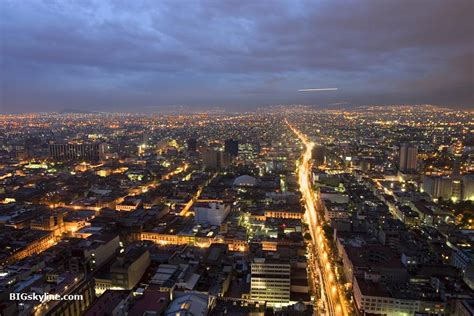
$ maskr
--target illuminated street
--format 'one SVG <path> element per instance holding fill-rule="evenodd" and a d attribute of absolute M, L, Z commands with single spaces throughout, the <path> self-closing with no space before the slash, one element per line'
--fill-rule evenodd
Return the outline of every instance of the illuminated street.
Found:
<path fill-rule="evenodd" d="M 315 144 L 309 140 L 306 136 L 286 121 L 290 128 L 297 136 L 301 140 L 305 147 L 297 172 L 299 185 L 305 205 L 305 219 L 308 224 L 312 240 L 312 260 L 310 263 L 313 271 L 318 271 L 319 280 L 321 288 L 321 298 L 327 315 L 349 315 L 347 309 L 347 303 L 344 298 L 340 285 L 336 282 L 335 278 L 334 267 L 330 260 L 328 252 L 329 250 L 316 209 L 317 199 L 311 185 L 311 168 L 312 152 Z"/>

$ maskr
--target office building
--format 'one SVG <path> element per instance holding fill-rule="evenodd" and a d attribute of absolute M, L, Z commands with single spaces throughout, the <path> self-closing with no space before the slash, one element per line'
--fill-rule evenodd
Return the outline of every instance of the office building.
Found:
<path fill-rule="evenodd" d="M 460 201 L 462 198 L 462 181 L 458 178 L 456 178 L 452 180 L 452 181 L 451 199 L 454 201 Z"/>
<path fill-rule="evenodd" d="M 206 150 L 202 155 L 203 162 L 203 166 L 206 168 L 218 168 L 218 157 L 220 153 L 218 151 L 212 150 Z"/>
<path fill-rule="evenodd" d="M 289 262 L 281 261 L 275 259 L 255 258 L 251 265 L 251 299 L 260 302 L 267 302 L 268 305 L 273 306 L 284 306 L 289 304 L 291 287 L 291 267 Z"/>
<path fill-rule="evenodd" d="M 325 147 L 320 145 L 316 145 L 313 150 L 312 157 L 313 157 L 314 165 L 317 167 L 325 164 L 326 162 L 326 151 Z"/>
<path fill-rule="evenodd" d="M 460 178 L 461 172 L 460 173 L 461 167 L 462 157 L 464 148 L 463 143 L 460 141 L 453 145 L 453 152 L 454 156 L 452 173 L 452 177 L 456 179 Z"/>
<path fill-rule="evenodd" d="M 224 152 L 229 154 L 233 157 L 237 157 L 239 152 L 239 144 L 237 140 L 229 139 L 225 141 Z"/>
<path fill-rule="evenodd" d="M 223 168 L 227 167 L 230 163 L 231 161 L 231 157 L 229 153 L 213 150 L 208 150 L 202 154 L 203 164 L 204 167 L 214 169 L 219 168 Z"/>
<path fill-rule="evenodd" d="M 462 179 L 462 192 L 463 200 L 465 200 L 474 201 L 474 174 L 467 174 L 469 175 L 464 175 Z"/>
<path fill-rule="evenodd" d="M 125 289 L 131 289 L 138 283 L 150 264 L 150 254 L 147 249 L 138 247 L 136 248 L 132 248 L 122 255 L 117 257 L 117 259 L 112 266 L 110 270 L 111 279 L 114 286 Z"/>
<path fill-rule="evenodd" d="M 245 160 L 253 161 L 257 156 L 260 150 L 259 145 L 257 144 L 248 143 L 238 144 L 238 150 L 239 158 Z"/>
<path fill-rule="evenodd" d="M 77 242 L 72 247 L 72 255 L 69 259 L 69 270 L 77 272 L 86 270 L 91 271 L 98 269 L 115 255 L 120 246 L 119 236 L 114 234 L 94 234 L 84 239 L 77 239 Z"/>
<path fill-rule="evenodd" d="M 15 146 L 14 148 L 15 158 L 19 160 L 27 160 L 29 157 L 28 149 L 24 146 Z"/>
<path fill-rule="evenodd" d="M 52 159 L 59 161 L 77 160 L 84 161 L 95 161 L 99 160 L 104 159 L 107 147 L 106 143 L 69 143 L 65 144 L 49 144 L 49 154 Z"/>
<path fill-rule="evenodd" d="M 433 199 L 437 199 L 441 198 L 445 200 L 451 199 L 453 195 L 453 183 L 452 178 L 435 176 L 436 177 L 427 176 L 423 176 L 422 191 L 428 193 Z"/>
<path fill-rule="evenodd" d="M 417 165 L 417 159 L 418 151 L 417 147 L 410 144 L 405 143 L 400 146 L 399 155 L 399 171 L 403 172 L 404 173 L 416 173 Z"/>
<path fill-rule="evenodd" d="M 100 273 L 96 274 L 94 278 L 95 288 L 95 292 L 98 297 L 108 290 L 129 290 L 136 286 L 142 277 L 151 262 L 150 259 L 150 254 L 147 249 L 140 247 L 132 247 L 120 254 L 112 264 L 109 270 L 104 270 Z"/>

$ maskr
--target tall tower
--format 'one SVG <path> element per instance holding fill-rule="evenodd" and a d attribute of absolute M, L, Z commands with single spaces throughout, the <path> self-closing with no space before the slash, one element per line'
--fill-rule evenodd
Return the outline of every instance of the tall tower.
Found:
<path fill-rule="evenodd" d="M 461 141 L 457 141 L 453 146 L 453 151 L 454 157 L 453 164 L 452 177 L 456 179 L 459 179 L 461 174 L 460 170 L 461 168 L 461 161 L 463 150 L 463 145 Z"/>
<path fill-rule="evenodd" d="M 229 139 L 225 141 L 224 152 L 229 154 L 234 157 L 237 157 L 239 149 L 238 142 L 237 140 Z"/>
<path fill-rule="evenodd" d="M 405 144 L 401 144 L 399 154 L 399 170 L 404 173 L 415 173 L 417 168 L 417 157 L 418 151 L 417 147 L 410 144 L 404 143 Z"/>

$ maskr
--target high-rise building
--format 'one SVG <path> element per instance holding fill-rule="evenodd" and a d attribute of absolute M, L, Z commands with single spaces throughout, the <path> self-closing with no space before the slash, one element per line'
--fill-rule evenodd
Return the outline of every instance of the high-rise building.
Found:
<path fill-rule="evenodd" d="M 463 200 L 465 200 L 474 201 L 474 174 L 468 174 L 463 176 L 462 181 L 462 194 Z"/>
<path fill-rule="evenodd" d="M 15 146 L 14 149 L 15 154 L 15 158 L 19 160 L 25 160 L 29 157 L 27 148 L 24 146 Z"/>
<path fill-rule="evenodd" d="M 224 168 L 228 167 L 231 162 L 232 157 L 231 156 L 229 153 L 221 152 L 219 152 L 218 157 L 218 167 L 220 168 Z"/>
<path fill-rule="evenodd" d="M 404 173 L 415 173 L 417 168 L 417 159 L 418 151 L 417 147 L 410 144 L 405 143 L 400 146 L 399 155 L 399 171 L 403 172 Z"/>
<path fill-rule="evenodd" d="M 430 195 L 434 199 L 441 198 L 445 200 L 451 199 L 453 196 L 453 180 L 448 177 L 438 177 L 440 176 L 433 177 L 427 176 L 423 176 L 422 190 Z"/>
<path fill-rule="evenodd" d="M 451 199 L 454 201 L 460 201 L 462 198 L 462 181 L 456 177 L 452 179 L 452 188 Z"/>
<path fill-rule="evenodd" d="M 215 150 L 208 150 L 202 153 L 203 164 L 205 168 L 218 168 L 218 156 L 219 152 Z"/>
<path fill-rule="evenodd" d="M 239 144 L 237 140 L 229 139 L 225 141 L 224 152 L 229 154 L 233 157 L 237 157 L 239 152 Z"/>
<path fill-rule="evenodd" d="M 461 142 L 457 142 L 453 147 L 453 152 L 454 156 L 452 173 L 452 177 L 456 179 L 459 179 L 461 174 L 460 169 L 461 171 L 461 163 L 463 151 L 463 143 Z"/>
<path fill-rule="evenodd" d="M 208 150 L 202 154 L 203 164 L 205 168 L 224 168 L 228 166 L 230 164 L 231 158 L 229 153 L 213 150 Z"/>
<path fill-rule="evenodd" d="M 289 262 L 273 259 L 259 258 L 255 258 L 251 265 L 251 299 L 255 301 L 264 302 L 271 306 L 286 305 L 290 302 L 291 280 L 291 267 Z"/>
<path fill-rule="evenodd" d="M 128 249 L 127 252 L 117 257 L 117 260 L 112 265 L 110 269 L 110 275 L 112 280 L 112 284 L 114 287 L 126 289 L 131 289 L 138 283 L 150 264 L 150 252 L 145 248 L 138 247 Z"/>
<path fill-rule="evenodd" d="M 326 152 L 325 147 L 320 145 L 315 145 L 312 153 L 312 157 L 314 162 L 314 166 L 321 166 L 325 164 L 326 160 Z"/>
<path fill-rule="evenodd" d="M 188 151 L 193 152 L 195 152 L 197 149 L 197 140 L 195 138 L 191 138 L 187 140 L 187 147 Z"/>
<path fill-rule="evenodd" d="M 50 144 L 49 149 L 50 157 L 55 160 L 63 161 L 72 160 L 82 160 L 91 161 L 104 159 L 106 151 L 107 144 L 103 143 L 68 143 L 66 144 Z"/>
<path fill-rule="evenodd" d="M 239 152 L 238 150 L 239 156 L 239 158 L 244 160 L 253 161 L 257 156 L 260 150 L 259 146 L 258 144 L 248 143 L 238 144 Z"/>

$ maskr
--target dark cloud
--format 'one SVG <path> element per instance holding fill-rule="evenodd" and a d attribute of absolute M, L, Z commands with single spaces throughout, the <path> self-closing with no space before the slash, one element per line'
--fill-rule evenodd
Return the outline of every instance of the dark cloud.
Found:
<path fill-rule="evenodd" d="M 59 110 L 68 106 L 89 109 L 138 111 L 161 105 L 183 104 L 196 105 L 227 105 L 240 108 L 273 103 L 296 103 L 331 104 L 343 101 L 353 104 L 376 103 L 429 103 L 463 107 L 469 107 L 474 103 L 473 86 L 474 25 L 471 21 L 474 5 L 473 0 L 433 1 L 424 0 L 374 1 L 171 1 L 23 1 L 5 0 L 0 3 L 0 81 L 0 112 Z M 301 94 L 296 91 L 303 87 L 321 87 L 338 86 L 338 92 L 311 94 Z"/>

